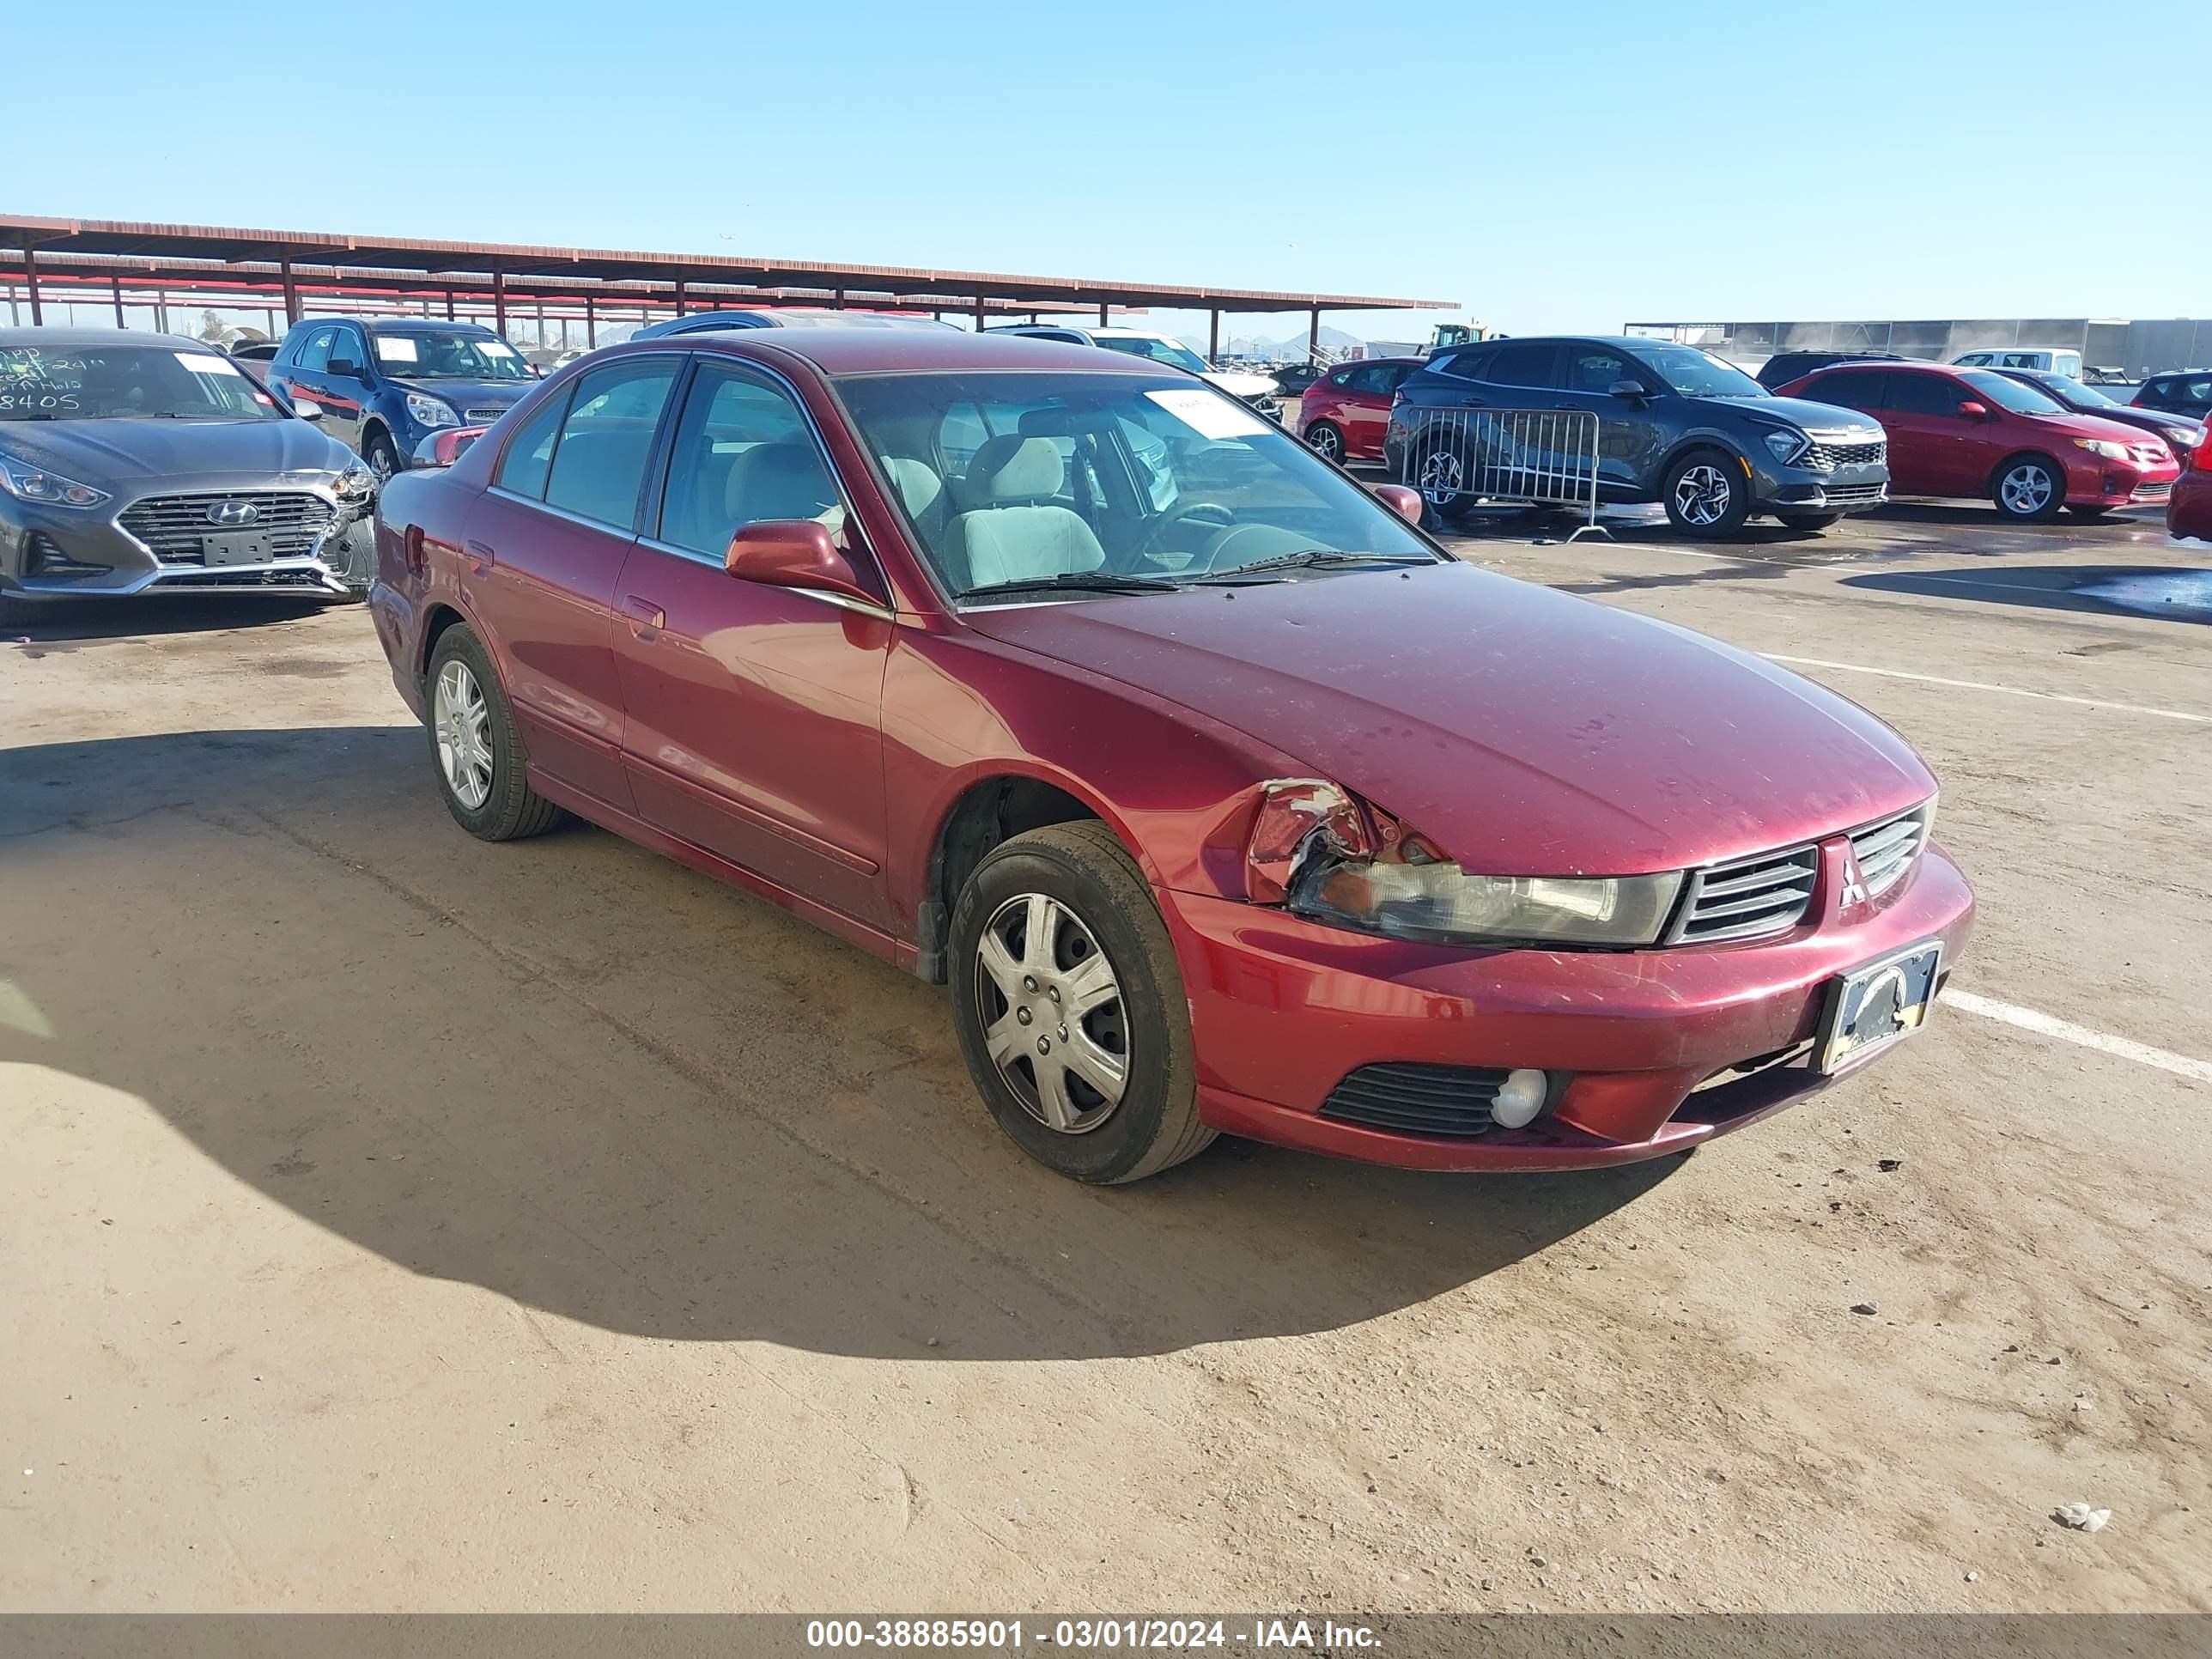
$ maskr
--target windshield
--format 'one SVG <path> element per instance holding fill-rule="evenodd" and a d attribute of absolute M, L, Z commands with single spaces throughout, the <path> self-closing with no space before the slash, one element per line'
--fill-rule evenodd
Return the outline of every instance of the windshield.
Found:
<path fill-rule="evenodd" d="M 0 346 L 0 421 L 158 418 L 217 422 L 262 421 L 285 418 L 270 397 L 222 352 L 164 346 Z"/>
<path fill-rule="evenodd" d="M 1959 378 L 1990 402 L 2014 413 L 2045 415 L 2069 413 L 2063 404 L 2043 391 L 1991 371 L 1978 369 L 1959 370 Z"/>
<path fill-rule="evenodd" d="M 382 371 L 396 378 L 416 380 L 457 379 L 483 380 L 526 380 L 532 378 L 522 356 L 504 341 L 485 335 L 434 330 L 402 331 L 380 329 L 373 335 L 374 349 Z"/>
<path fill-rule="evenodd" d="M 2038 384 L 2046 388 L 2063 402 L 2078 406 L 2119 408 L 2125 406 L 2097 388 L 2066 376 L 2051 375 L 2039 378 Z"/>
<path fill-rule="evenodd" d="M 1096 343 L 1104 348 L 1180 368 L 1199 374 L 1206 372 L 1209 366 L 1194 351 L 1173 340 L 1145 337 L 1095 336 Z"/>
<path fill-rule="evenodd" d="M 1661 345 L 1638 349 L 1647 366 L 1658 372 L 1677 392 L 1691 397 L 1764 398 L 1771 395 L 1758 381 L 1726 362 L 1701 350 L 1680 346 Z"/>
<path fill-rule="evenodd" d="M 946 588 L 959 597 L 1020 584 L 1149 590 L 1214 580 L 1296 580 L 1388 562 L 1437 562 L 1438 556 L 1378 501 L 1240 402 L 1188 380 L 1137 375 L 1019 373 L 858 376 L 839 381 L 839 393 L 905 508 L 922 550 Z"/>

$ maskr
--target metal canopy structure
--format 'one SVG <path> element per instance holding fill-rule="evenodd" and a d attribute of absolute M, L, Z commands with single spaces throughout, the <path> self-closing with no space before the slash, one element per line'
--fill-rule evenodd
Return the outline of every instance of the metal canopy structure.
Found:
<path fill-rule="evenodd" d="M 40 320 L 41 282 L 75 291 L 96 283 L 113 288 L 119 313 L 121 286 L 282 292 L 288 320 L 299 320 L 301 289 L 489 297 L 502 330 L 509 300 L 672 308 L 677 313 L 720 304 L 799 304 L 971 311 L 979 321 L 990 313 L 1097 310 L 1103 323 L 1114 307 L 1166 307 L 1212 313 L 1216 352 L 1221 313 L 1305 311 L 1316 344 L 1323 311 L 1452 309 L 1452 301 L 789 260 L 733 255 L 676 254 L 0 215 L 0 249 L 16 254 L 33 322 Z"/>

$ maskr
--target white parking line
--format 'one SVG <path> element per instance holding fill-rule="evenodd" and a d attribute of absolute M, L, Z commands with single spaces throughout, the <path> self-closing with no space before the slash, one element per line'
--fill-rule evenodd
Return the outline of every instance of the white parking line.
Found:
<path fill-rule="evenodd" d="M 2006 686 L 1988 683 L 1947 678 L 1831 660 L 1770 653 L 1759 653 L 1778 663 L 1871 675 L 1959 689 L 1965 689 L 2160 717 L 2194 723 L 2212 724 L 2212 715 Z"/>
<path fill-rule="evenodd" d="M 2201 1083 L 2212 1084 L 2212 1063 L 2085 1028 L 2036 1011 L 1988 999 L 1965 991 L 1948 989 L 1941 996 L 1940 1006 L 1980 1016 L 2041 1035 L 2142 1063 Z"/>

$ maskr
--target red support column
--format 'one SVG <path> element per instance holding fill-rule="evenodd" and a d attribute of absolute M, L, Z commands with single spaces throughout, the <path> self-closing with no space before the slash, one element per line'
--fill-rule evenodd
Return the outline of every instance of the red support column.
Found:
<path fill-rule="evenodd" d="M 289 258 L 280 258 L 280 272 L 288 327 L 301 321 L 301 307 L 299 294 Z"/>
<path fill-rule="evenodd" d="M 34 327 L 43 324 L 41 301 L 35 264 L 34 241 L 27 236 L 23 244 L 23 262 L 32 324 Z"/>
<path fill-rule="evenodd" d="M 495 307 L 495 331 L 503 340 L 506 337 L 507 326 L 506 296 L 503 269 L 494 268 L 493 284 Z"/>
<path fill-rule="evenodd" d="M 596 349 L 596 326 L 593 295 L 587 294 L 584 297 L 585 318 L 586 325 L 587 348 Z"/>
<path fill-rule="evenodd" d="M 974 307 L 974 319 L 976 331 L 981 332 L 984 327 L 986 312 L 985 299 L 980 293 L 975 298 Z"/>
<path fill-rule="evenodd" d="M 1209 347 L 1207 356 L 1209 363 L 1216 361 L 1219 355 L 1220 310 L 1215 307 L 1210 313 Z"/>
<path fill-rule="evenodd" d="M 1321 323 L 1321 309 L 1317 306 L 1312 309 L 1309 339 L 1309 362 L 1318 363 L 1319 336 Z"/>
<path fill-rule="evenodd" d="M 113 306 L 118 329 L 127 328 L 125 313 L 119 276 L 111 276 L 111 282 Z"/>
<path fill-rule="evenodd" d="M 1097 323 L 1102 328 L 1109 325 L 1109 307 L 1106 302 L 1103 301 L 1099 304 Z"/>
<path fill-rule="evenodd" d="M 446 319 L 449 321 L 456 320 L 455 292 L 449 288 L 444 294 Z"/>
<path fill-rule="evenodd" d="M 675 284 L 675 313 L 678 318 L 686 315 L 687 295 L 687 283 L 680 278 Z"/>

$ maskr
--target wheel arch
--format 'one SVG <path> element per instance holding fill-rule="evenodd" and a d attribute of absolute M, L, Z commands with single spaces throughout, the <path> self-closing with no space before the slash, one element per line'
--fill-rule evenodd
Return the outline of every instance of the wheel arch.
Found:
<path fill-rule="evenodd" d="M 2006 454 L 1990 468 L 1984 480 L 1983 495 L 1993 496 L 2006 472 L 2018 462 L 2032 459 L 2047 463 L 2053 471 L 2061 499 L 2066 495 L 2069 481 L 2064 461 L 2051 452 L 2030 447 L 2024 447 Z"/>
<path fill-rule="evenodd" d="M 931 836 L 922 897 L 916 908 L 917 975 L 933 983 L 945 982 L 950 919 L 969 876 L 994 848 L 1012 836 L 1054 823 L 1088 820 L 1103 823 L 1142 867 L 1143 859 L 1123 825 L 1086 793 L 1031 771 L 1000 765 L 968 778 L 939 814 Z"/>

